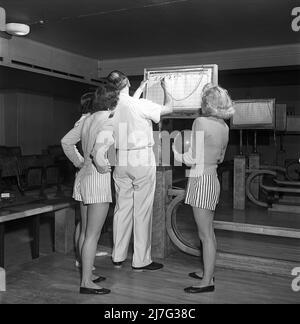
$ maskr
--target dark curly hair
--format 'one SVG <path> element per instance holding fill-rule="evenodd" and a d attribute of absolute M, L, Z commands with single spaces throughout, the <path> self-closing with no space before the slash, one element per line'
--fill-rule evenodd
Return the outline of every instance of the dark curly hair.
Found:
<path fill-rule="evenodd" d="M 93 103 L 95 95 L 95 92 L 88 92 L 81 96 L 80 102 L 81 106 L 81 113 L 84 114 L 90 113 L 93 112 Z"/>
<path fill-rule="evenodd" d="M 112 84 L 108 82 L 101 84 L 97 89 L 94 95 L 93 104 L 93 112 L 104 111 L 109 110 L 113 110 L 116 108 L 119 98 L 120 91 Z"/>

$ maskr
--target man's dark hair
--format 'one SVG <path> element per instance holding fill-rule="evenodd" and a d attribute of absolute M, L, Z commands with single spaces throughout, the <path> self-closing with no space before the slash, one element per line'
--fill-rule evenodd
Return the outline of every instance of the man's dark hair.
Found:
<path fill-rule="evenodd" d="M 126 75 L 123 73 L 119 71 L 115 70 L 116 71 L 113 71 L 108 75 L 106 79 L 110 82 L 120 91 L 126 87 L 128 85 L 129 81 Z"/>

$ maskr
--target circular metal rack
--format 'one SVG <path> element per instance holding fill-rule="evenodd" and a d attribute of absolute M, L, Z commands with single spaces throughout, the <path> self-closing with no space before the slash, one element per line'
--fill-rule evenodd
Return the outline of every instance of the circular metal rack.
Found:
<path fill-rule="evenodd" d="M 177 211 L 180 206 L 184 203 L 185 197 L 185 189 L 170 189 L 170 196 L 174 197 L 167 209 L 166 215 L 167 229 L 168 234 L 172 242 L 182 251 L 188 254 L 195 256 L 200 256 L 201 254 L 200 249 L 193 245 L 185 239 L 178 229 L 177 222 Z"/>

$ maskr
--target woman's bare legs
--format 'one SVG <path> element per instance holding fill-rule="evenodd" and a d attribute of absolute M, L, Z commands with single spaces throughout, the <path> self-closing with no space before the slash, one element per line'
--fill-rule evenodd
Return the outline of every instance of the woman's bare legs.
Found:
<path fill-rule="evenodd" d="M 81 214 L 80 233 L 78 240 L 78 249 L 80 258 L 80 262 L 81 262 L 82 256 L 81 254 L 85 238 L 87 225 L 87 220 L 88 206 L 82 203 L 80 204 Z"/>
<path fill-rule="evenodd" d="M 81 260 L 79 253 L 79 244 L 78 246 L 80 234 L 81 228 L 81 220 L 80 220 L 77 225 L 75 231 L 74 241 L 75 245 L 75 254 L 76 262 L 79 263 L 80 263 L 80 258 Z"/>
<path fill-rule="evenodd" d="M 81 264 L 81 253 L 83 244 L 85 237 L 86 230 L 87 216 L 87 206 L 85 205 L 81 202 L 80 205 L 80 211 L 81 217 L 80 221 L 77 225 L 75 233 L 75 243 L 76 255 L 76 259 L 79 264 Z"/>
<path fill-rule="evenodd" d="M 87 206 L 87 222 L 85 238 L 83 245 L 81 254 L 82 258 L 82 274 L 81 287 L 96 289 L 100 288 L 99 286 L 93 283 L 92 271 L 96 253 L 97 245 L 104 223 L 106 219 L 109 207 L 109 203 L 101 203 L 99 204 L 92 204 Z"/>
<path fill-rule="evenodd" d="M 202 242 L 203 254 L 203 261 L 204 269 L 203 278 L 200 284 L 198 283 L 195 287 L 200 287 L 207 286 L 213 284 L 214 270 L 215 270 L 216 254 L 217 244 L 213 225 L 214 215 L 213 211 L 193 207 L 194 217 L 198 228 L 198 232 L 199 238 Z"/>

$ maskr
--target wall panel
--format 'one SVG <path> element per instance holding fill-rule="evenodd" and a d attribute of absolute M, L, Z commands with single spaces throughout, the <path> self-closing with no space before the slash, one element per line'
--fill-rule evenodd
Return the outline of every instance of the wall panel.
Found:
<path fill-rule="evenodd" d="M 18 112 L 17 93 L 11 92 L 6 92 L 4 98 L 4 102 L 5 110 L 4 114 L 5 118 L 4 120 L 5 126 L 5 145 L 10 146 L 18 146 L 19 144 L 19 135 L 18 137 L 19 129 L 19 117 Z"/>
<path fill-rule="evenodd" d="M 18 96 L 19 124 L 19 130 L 18 134 L 19 138 L 19 144 L 22 148 L 23 154 L 34 154 L 40 152 L 49 145 L 52 132 L 53 116 L 53 98 L 45 96 L 20 93 Z"/>
<path fill-rule="evenodd" d="M 53 135 L 50 141 L 53 144 L 60 142 L 61 138 L 65 135 L 68 130 L 72 128 L 77 119 L 80 117 L 80 113 L 79 104 L 75 102 L 68 101 L 61 99 L 54 99 L 53 106 L 53 120 L 55 121 L 53 124 Z"/>
<path fill-rule="evenodd" d="M 54 98 L 50 96 L 31 93 L 27 93 L 16 91 L 8 91 L 0 94 L 0 145 L 13 146 L 21 146 L 23 154 L 39 154 L 50 145 L 54 145 L 59 144 L 62 137 L 74 124 L 74 123 L 80 115 L 77 102 Z"/>
<path fill-rule="evenodd" d="M 5 141 L 5 136 L 4 119 L 4 110 L 5 112 L 4 105 L 4 95 L 2 94 L 0 94 L 0 145 L 4 145 Z"/>

